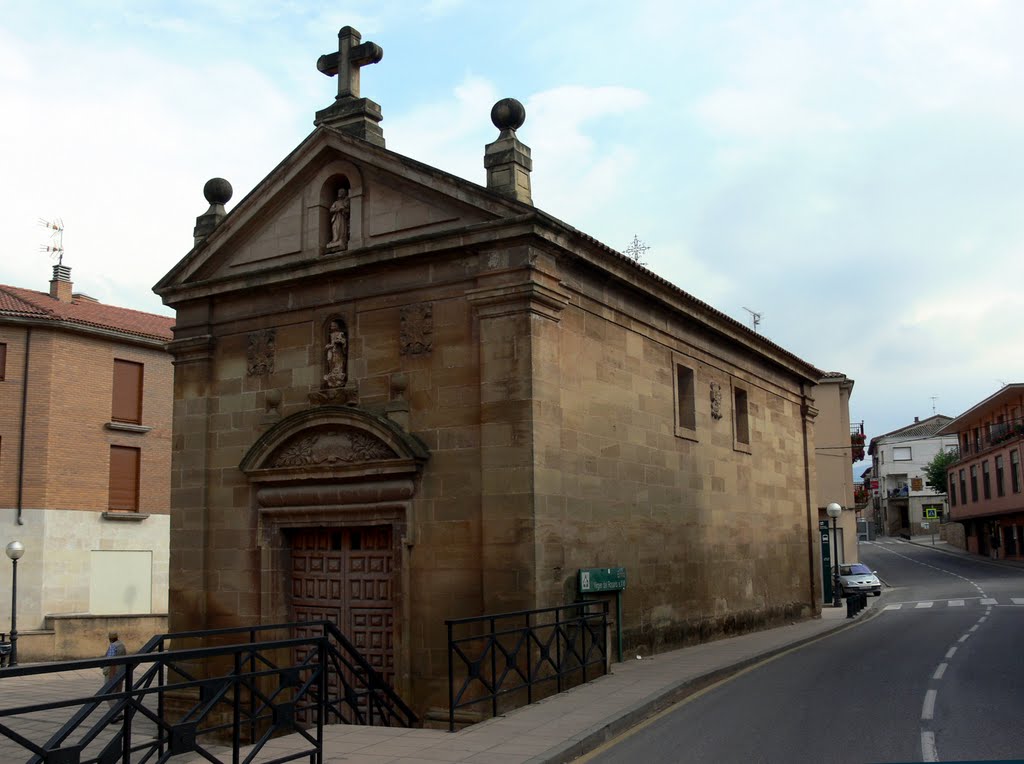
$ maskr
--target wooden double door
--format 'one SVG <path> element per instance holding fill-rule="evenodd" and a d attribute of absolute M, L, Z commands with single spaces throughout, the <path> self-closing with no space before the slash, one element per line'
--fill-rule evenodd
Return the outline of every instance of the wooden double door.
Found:
<path fill-rule="evenodd" d="M 291 616 L 295 622 L 325 620 L 334 623 L 391 686 L 394 679 L 394 626 L 395 610 L 393 575 L 395 569 L 392 526 L 345 528 L 294 529 L 287 532 L 291 562 Z M 307 636 L 316 629 L 306 630 L 299 626 L 295 636 Z"/>

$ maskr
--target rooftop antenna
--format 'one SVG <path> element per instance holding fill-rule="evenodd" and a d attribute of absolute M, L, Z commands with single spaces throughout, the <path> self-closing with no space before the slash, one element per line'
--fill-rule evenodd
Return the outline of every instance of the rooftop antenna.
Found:
<path fill-rule="evenodd" d="M 930 398 L 932 402 L 932 411 L 933 417 L 936 413 L 936 407 L 935 403 L 937 399 L 940 396 L 934 395 L 930 396 Z"/>
<path fill-rule="evenodd" d="M 749 313 L 751 317 L 752 327 L 755 332 L 759 331 L 758 330 L 758 326 L 760 325 L 763 314 L 762 312 L 758 312 L 746 307 L 743 308 Z"/>
<path fill-rule="evenodd" d="M 651 248 L 640 240 L 637 235 L 634 235 L 634 239 L 623 252 L 639 265 L 644 266 L 646 264 L 642 258 L 644 254 Z"/>
<path fill-rule="evenodd" d="M 42 218 L 38 218 L 38 224 L 52 231 L 49 245 L 40 245 L 40 251 L 49 253 L 51 258 L 56 261 L 57 265 L 62 265 L 62 259 L 64 252 L 62 241 L 62 237 L 64 229 L 64 225 L 61 218 L 56 218 L 49 220 Z"/>

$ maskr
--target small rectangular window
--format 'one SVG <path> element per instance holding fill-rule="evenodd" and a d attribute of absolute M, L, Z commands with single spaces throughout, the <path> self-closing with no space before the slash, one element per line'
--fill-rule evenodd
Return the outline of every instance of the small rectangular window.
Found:
<path fill-rule="evenodd" d="M 893 447 L 893 457 L 894 461 L 908 461 L 912 460 L 912 448 L 908 446 L 906 447 Z"/>
<path fill-rule="evenodd" d="M 735 444 L 742 449 L 743 445 L 749 447 L 750 443 L 749 413 L 748 406 L 748 398 L 747 391 L 738 387 L 733 388 L 734 410 Z"/>
<path fill-rule="evenodd" d="M 968 500 L 967 497 L 967 492 L 965 476 L 965 470 L 960 468 L 959 472 L 960 492 L 961 502 L 966 504 Z"/>
<path fill-rule="evenodd" d="M 997 497 L 1002 497 L 1005 495 L 1004 482 L 1004 457 L 1000 455 L 995 456 L 996 490 Z"/>
<path fill-rule="evenodd" d="M 676 434 L 683 437 L 695 438 L 696 422 L 695 374 L 692 368 L 676 361 L 675 366 L 674 383 L 676 418 L 675 426 Z"/>
<path fill-rule="evenodd" d="M 7 347 L 6 343 L 0 343 L 0 381 L 4 381 L 5 377 L 6 361 Z"/>
<path fill-rule="evenodd" d="M 956 479 L 954 474 L 950 474 L 949 479 L 949 493 L 950 503 L 952 507 L 957 506 Z"/>
<path fill-rule="evenodd" d="M 111 511 L 138 511 L 140 462 L 140 449 L 130 447 L 110 446 L 109 492 L 108 507 Z"/>
<path fill-rule="evenodd" d="M 977 465 L 973 465 L 969 467 L 970 471 L 971 495 L 971 502 L 978 502 L 978 484 Z"/>
<path fill-rule="evenodd" d="M 1010 452 L 1011 472 L 1011 485 L 1013 493 L 1018 493 L 1021 491 L 1020 476 L 1020 468 L 1019 451 L 1015 448 Z"/>
<path fill-rule="evenodd" d="M 982 479 L 983 497 L 987 500 L 991 499 L 990 471 L 989 466 L 989 460 L 985 459 L 982 463 Z"/>
<path fill-rule="evenodd" d="M 143 364 L 115 359 L 113 375 L 112 410 L 111 421 L 135 424 L 142 424 Z"/>

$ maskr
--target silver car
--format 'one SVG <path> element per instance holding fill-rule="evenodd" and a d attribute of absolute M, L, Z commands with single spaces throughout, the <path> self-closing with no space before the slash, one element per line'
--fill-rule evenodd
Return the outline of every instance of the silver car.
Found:
<path fill-rule="evenodd" d="M 867 566 L 860 563 L 839 564 L 839 581 L 840 595 L 844 597 L 850 592 L 869 592 L 878 597 L 881 593 L 881 582 L 874 571 L 870 570 Z"/>

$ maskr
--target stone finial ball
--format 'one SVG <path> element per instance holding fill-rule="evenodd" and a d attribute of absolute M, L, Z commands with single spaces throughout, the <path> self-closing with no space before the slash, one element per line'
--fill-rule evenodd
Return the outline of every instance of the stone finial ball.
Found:
<path fill-rule="evenodd" d="M 211 205 L 216 204 L 224 205 L 230 200 L 233 192 L 231 184 L 226 180 L 222 178 L 211 178 L 204 186 L 203 192 L 206 199 Z"/>
<path fill-rule="evenodd" d="M 500 130 L 510 129 L 516 130 L 525 122 L 526 114 L 526 110 L 522 103 L 513 98 L 506 98 L 497 102 L 492 108 L 490 116 L 493 124 Z"/>

